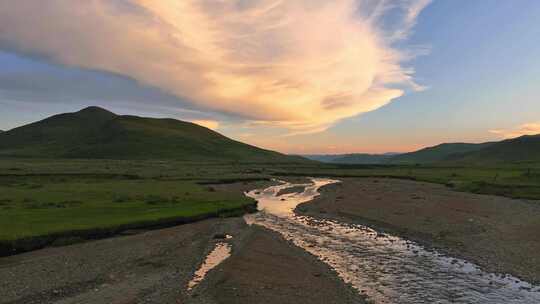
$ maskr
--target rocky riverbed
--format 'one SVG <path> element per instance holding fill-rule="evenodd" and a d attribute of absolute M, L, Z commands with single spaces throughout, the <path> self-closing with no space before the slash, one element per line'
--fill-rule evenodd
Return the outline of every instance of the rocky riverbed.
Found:
<path fill-rule="evenodd" d="M 270 189 L 273 183 L 257 184 L 262 189 L 249 192 L 259 200 L 262 212 L 242 218 L 215 219 L 153 231 L 134 231 L 117 237 L 61 247 L 54 247 L 0 259 L 0 303 L 217 303 L 435 303 L 535 303 L 540 300 L 540 290 L 536 284 L 540 277 L 538 255 L 540 248 L 540 205 L 536 202 L 456 192 L 439 185 L 391 179 L 353 178 L 334 183 L 322 180 L 311 186 L 302 178 L 288 185 Z M 250 182 L 214 186 L 229 191 L 247 191 L 255 188 Z M 216 248 L 225 249 L 226 256 L 214 259 Z M 205 261 L 209 254 L 216 263 Z"/>
<path fill-rule="evenodd" d="M 112 303 L 119 304 L 142 303 L 310 303 L 362 303 L 362 299 L 349 287 L 343 284 L 329 267 L 301 249 L 284 240 L 278 234 L 256 226 L 248 226 L 242 218 L 208 220 L 161 230 L 149 231 L 79 244 L 45 249 L 0 259 L 0 303 L 6 304 L 59 303 L 65 304 L 72 303 Z M 189 284 L 207 256 L 217 245 L 225 243 L 230 246 L 232 255 L 207 273 L 205 277 L 190 290 Z"/>
<path fill-rule="evenodd" d="M 361 224 L 415 241 L 429 248 L 435 248 L 454 256 L 474 262 L 490 272 L 511 274 L 529 282 L 540 283 L 540 234 L 540 201 L 520 200 L 488 195 L 480 195 L 455 191 L 442 185 L 404 180 L 371 178 L 344 178 L 341 183 L 330 185 L 321 189 L 322 195 L 311 202 L 299 206 L 296 210 L 297 214 L 310 216 L 319 219 L 336 219 L 343 223 Z"/>
<path fill-rule="evenodd" d="M 265 227 L 279 233 L 286 239 L 320 259 L 335 270 L 343 280 L 374 303 L 487 303 L 540 303 L 540 287 L 505 273 L 493 273 L 486 267 L 475 263 L 464 255 L 452 255 L 449 247 L 436 248 L 427 238 L 420 242 L 392 233 L 381 228 L 360 223 L 323 209 L 306 216 L 313 203 L 313 198 L 325 207 L 335 207 L 337 198 L 327 201 L 326 192 L 318 196 L 320 188 L 328 190 L 344 188 L 351 181 L 340 182 L 318 178 L 302 192 L 278 196 L 284 189 L 296 187 L 294 183 L 284 182 L 280 185 L 249 192 L 248 196 L 258 199 L 261 212 L 247 217 L 248 222 Z M 304 210 L 304 216 L 293 213 L 294 207 L 303 203 L 296 211 Z M 373 206 L 371 211 L 384 210 L 387 214 L 392 211 L 381 207 Z M 428 208 L 430 203 L 419 204 L 418 208 Z M 357 189 L 361 186 L 356 184 L 353 188 Z M 362 215 L 364 210 L 356 209 Z M 444 213 L 438 215 L 444 217 Z"/>

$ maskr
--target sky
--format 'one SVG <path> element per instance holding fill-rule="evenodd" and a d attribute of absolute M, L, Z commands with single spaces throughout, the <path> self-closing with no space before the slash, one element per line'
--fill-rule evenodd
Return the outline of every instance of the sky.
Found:
<path fill-rule="evenodd" d="M 525 0 L 506 1 L 492 0 L 294 0 L 48 0 L 47 6 L 37 6 L 34 0 L 0 0 L 0 130 L 7 130 L 62 112 L 72 112 L 91 105 L 99 105 L 116 113 L 155 117 L 169 117 L 195 122 L 241 141 L 286 153 L 315 154 L 405 152 L 444 142 L 481 142 L 540 133 L 540 18 L 540 2 Z"/>

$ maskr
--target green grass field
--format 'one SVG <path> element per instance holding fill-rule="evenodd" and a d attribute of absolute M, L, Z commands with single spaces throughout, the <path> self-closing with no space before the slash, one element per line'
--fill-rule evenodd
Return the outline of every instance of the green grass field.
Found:
<path fill-rule="evenodd" d="M 215 216 L 239 215 L 253 209 L 253 202 L 241 193 L 221 192 L 208 184 L 213 182 L 260 181 L 283 175 L 343 177 L 383 177 L 411 179 L 448 185 L 458 191 L 500 195 L 517 198 L 540 199 L 540 168 L 535 166 L 480 167 L 393 166 L 331 165 L 308 163 L 295 164 L 216 162 L 81 160 L 0 159 L 0 253 L 6 254 L 6 250 L 24 251 L 49 245 L 59 238 L 74 237 L 91 238 L 95 235 L 113 235 L 123 230 L 175 224 Z"/>
<path fill-rule="evenodd" d="M 152 223 L 157 221 L 178 218 L 190 218 L 213 213 L 223 214 L 249 205 L 252 201 L 242 196 L 229 193 L 220 193 L 213 191 L 211 187 L 206 187 L 186 181 L 133 180 L 98 178 L 69 178 L 58 176 L 54 177 L 41 177 L 23 178 L 5 177 L 0 179 L 0 240 L 13 240 L 70 231 L 79 231 L 91 229 L 107 229 L 135 223 Z"/>
<path fill-rule="evenodd" d="M 242 214 L 254 209 L 254 201 L 246 197 L 241 193 L 221 192 L 206 183 L 241 180 L 246 178 L 246 168 L 230 164 L 157 162 L 68 160 L 11 160 L 0 160 L 0 254 L 9 254 L 9 250 L 18 252 L 42 247 L 62 238 L 89 238 L 112 235 L 123 230 L 176 224 L 211 217 L 237 215 Z M 263 175 L 255 173 L 249 175 L 249 180 L 260 180 Z"/>

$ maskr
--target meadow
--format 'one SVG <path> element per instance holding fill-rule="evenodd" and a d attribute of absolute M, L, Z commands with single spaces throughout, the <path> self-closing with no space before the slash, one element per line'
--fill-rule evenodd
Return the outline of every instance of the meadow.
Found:
<path fill-rule="evenodd" d="M 439 166 L 427 165 L 322 165 L 315 168 L 292 168 L 286 171 L 273 173 L 277 175 L 343 177 L 373 177 L 407 179 L 432 183 L 443 184 L 458 191 L 470 192 L 481 194 L 496 195 L 514 198 L 540 200 L 540 166 L 533 164 L 522 165 L 524 164 L 493 166 L 454 166 L 445 164 Z"/>
<path fill-rule="evenodd" d="M 84 239 L 105 237 L 131 229 L 169 226 L 211 217 L 222 217 L 242 214 L 255 210 L 255 202 L 241 193 L 221 192 L 208 184 L 245 180 L 262 180 L 262 176 L 254 175 L 246 179 L 243 169 L 233 165 L 167 162 L 70 160 L 20 160 L 10 159 L 0 161 L 0 255 L 6 255 L 57 244 L 59 245 Z"/>
<path fill-rule="evenodd" d="M 106 160 L 79 160 L 1 159 L 0 164 L 0 255 L 6 255 L 53 245 L 61 245 L 86 239 L 106 237 L 130 230 L 169 226 L 212 217 L 236 216 L 255 210 L 255 202 L 242 194 L 229 191 L 221 191 L 211 184 L 239 182 L 252 183 L 254 188 L 274 177 L 289 176 L 366 177 L 399 178 L 444 184 L 456 190 L 529 199 L 540 199 L 540 168 L 533 166 L 511 166 L 489 167 L 342 165 L 332 165 L 317 163 L 283 163 L 197 162 L 165 161 Z"/>

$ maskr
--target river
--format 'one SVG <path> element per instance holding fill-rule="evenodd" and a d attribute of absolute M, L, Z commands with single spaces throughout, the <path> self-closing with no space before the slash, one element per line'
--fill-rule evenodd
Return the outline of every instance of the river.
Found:
<path fill-rule="evenodd" d="M 260 225 L 280 233 L 283 237 L 317 257 L 334 269 L 343 280 L 369 299 L 373 303 L 490 303 L 540 303 L 540 288 L 508 275 L 498 275 L 484 271 L 477 266 L 464 260 L 446 256 L 438 252 L 426 249 L 415 243 L 396 236 L 380 233 L 366 226 L 346 224 L 335 221 L 315 219 L 311 217 L 295 215 L 293 211 L 297 205 L 311 200 L 318 195 L 320 187 L 340 181 L 328 179 L 314 178 L 311 183 L 301 184 L 294 184 L 283 182 L 276 186 L 251 191 L 245 194 L 257 200 L 260 212 L 245 217 L 248 224 Z M 294 187 L 304 191 L 283 194 L 278 196 L 279 192 Z"/>

